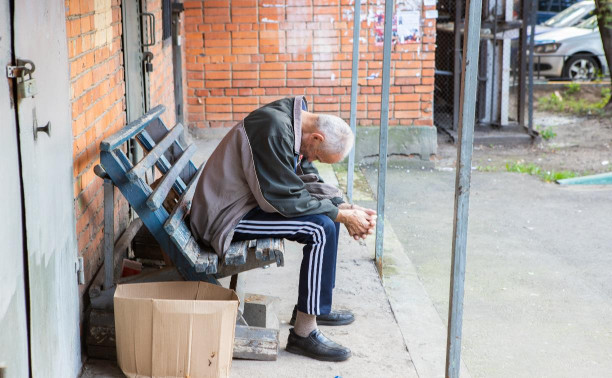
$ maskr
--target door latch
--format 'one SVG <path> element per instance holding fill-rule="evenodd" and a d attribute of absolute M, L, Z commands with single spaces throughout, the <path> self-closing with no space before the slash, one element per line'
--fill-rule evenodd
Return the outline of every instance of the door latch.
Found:
<path fill-rule="evenodd" d="M 151 72 L 153 71 L 153 67 L 152 60 L 154 56 L 152 52 L 148 51 L 147 51 L 143 53 L 143 60 L 145 67 L 145 72 Z"/>
<path fill-rule="evenodd" d="M 13 66 L 7 66 L 7 77 L 17 79 L 17 91 L 18 99 L 21 99 L 35 96 L 37 93 L 37 87 L 36 80 L 31 76 L 35 69 L 35 64 L 29 60 L 20 60 L 16 60 L 17 65 Z"/>

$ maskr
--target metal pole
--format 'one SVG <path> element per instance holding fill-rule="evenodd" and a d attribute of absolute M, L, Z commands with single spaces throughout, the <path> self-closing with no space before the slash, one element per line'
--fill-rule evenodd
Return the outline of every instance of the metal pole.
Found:
<path fill-rule="evenodd" d="M 385 194 L 387 163 L 388 130 L 389 104 L 390 68 L 392 37 L 393 9 L 394 0 L 385 0 L 385 7 L 384 42 L 383 51 L 383 60 L 382 83 L 380 125 L 379 150 L 378 184 L 377 193 L 377 214 L 375 260 L 379 274 L 382 278 L 384 224 L 384 214 Z"/>
<path fill-rule="evenodd" d="M 446 377 L 459 377 L 464 288 L 469 200 L 469 194 L 474 133 L 476 92 L 478 81 L 477 75 L 480 37 L 482 0 L 467 0 L 466 5 L 466 17 L 464 39 L 464 49 L 462 78 L 461 82 L 462 92 L 460 109 L 461 113 L 458 134 L 460 135 L 457 160 L 459 164 L 456 172 L 452 261 L 446 363 Z"/>
<path fill-rule="evenodd" d="M 524 0 L 520 2 L 521 6 L 521 19 L 523 23 L 520 30 L 519 43 L 518 60 L 518 104 L 517 115 L 519 126 L 526 126 L 525 117 L 525 112 L 526 72 L 526 66 L 527 30 L 527 22 L 529 19 L 529 15 L 530 7 L 525 3 L 529 0 Z"/>
<path fill-rule="evenodd" d="M 461 30 L 462 22 L 462 10 L 463 0 L 457 0 L 455 4 L 455 12 L 454 35 L 455 38 L 454 43 L 454 67 L 453 72 L 454 76 L 453 91 L 454 91 L 453 98 L 453 130 L 457 130 L 459 122 L 460 94 L 460 78 L 462 54 L 461 45 L 461 38 L 462 34 Z"/>
<path fill-rule="evenodd" d="M 358 87 L 358 75 L 359 53 L 360 19 L 361 0 L 355 0 L 354 11 L 353 43 L 352 60 L 351 85 L 350 116 L 350 126 L 356 138 L 356 118 L 357 104 L 356 106 Z M 351 204 L 353 203 L 353 189 L 355 157 L 355 143 L 349 153 L 347 183 L 347 193 L 348 199 Z"/>
<path fill-rule="evenodd" d="M 535 28 L 536 20 L 537 4 L 536 0 L 531 0 L 530 24 L 529 53 L 529 58 L 528 65 L 529 63 L 528 76 L 529 81 L 528 92 L 528 126 L 530 135 L 533 131 L 533 85 L 534 77 L 533 79 L 534 63 L 534 48 Z"/>

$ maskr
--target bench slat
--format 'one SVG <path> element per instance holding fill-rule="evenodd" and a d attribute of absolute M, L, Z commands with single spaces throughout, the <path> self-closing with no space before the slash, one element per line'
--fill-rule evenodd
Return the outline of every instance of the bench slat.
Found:
<path fill-rule="evenodd" d="M 239 265 L 229 265 L 223 264 L 219 265 L 217 269 L 216 278 L 221 278 L 258 268 L 265 266 L 269 266 L 272 262 L 257 259 L 256 254 L 256 250 L 252 249 L 247 249 L 246 263 Z M 275 247 L 274 255 L 275 255 L 277 266 L 284 266 L 284 241 L 281 239 L 274 239 L 280 241 L 273 243 Z M 249 241 L 247 243 L 256 242 L 254 241 Z"/>
<path fill-rule="evenodd" d="M 276 261 L 278 266 L 284 266 L 284 239 L 270 238 L 268 239 L 257 239 L 257 245 L 255 253 L 257 259 L 263 261 Z"/>
<path fill-rule="evenodd" d="M 236 242 L 232 242 L 229 247 L 224 256 L 224 264 L 230 266 L 242 265 L 246 262 L 248 250 L 248 241 L 240 241 Z"/>
<path fill-rule="evenodd" d="M 148 133 L 145 129 L 139 134 L 137 135 L 137 139 L 141 144 L 141 145 L 146 151 L 150 151 L 155 147 L 156 143 Z M 164 153 L 159 159 L 156 163 L 156 166 L 162 174 L 167 173 L 172 166 L 172 164 L 167 158 Z M 179 177 L 174 184 L 173 187 L 178 195 L 182 194 L 186 187 L 185 182 Z"/>
<path fill-rule="evenodd" d="M 183 127 L 181 124 L 177 124 L 174 128 L 170 130 L 158 144 L 151 150 L 145 156 L 134 168 L 127 173 L 127 177 L 132 181 L 136 180 L 140 177 L 143 177 L 146 171 L 150 169 L 159 159 L 170 146 L 180 135 L 183 131 Z"/>
<path fill-rule="evenodd" d="M 100 149 L 104 151 L 112 151 L 130 139 L 136 136 L 140 132 L 153 120 L 161 115 L 165 111 L 165 107 L 162 105 L 158 105 L 141 117 L 129 124 L 121 130 L 101 142 Z"/>
<path fill-rule="evenodd" d="M 148 125 L 145 130 L 155 143 L 159 143 L 168 131 L 168 127 L 164 124 L 163 120 L 159 118 Z M 186 147 L 186 145 L 184 146 L 179 139 L 172 144 L 164 154 L 170 163 L 170 164 L 174 164 Z M 180 178 L 186 183 L 190 182 L 192 177 L 197 172 L 197 167 L 192 162 L 180 173 Z"/>
<path fill-rule="evenodd" d="M 193 176 L 191 181 L 186 189 L 181 196 L 178 203 L 172 212 L 169 218 L 165 223 L 164 228 L 169 234 L 173 234 L 190 210 L 194 193 L 196 188 L 199 177 L 204 167 L 204 164 L 202 164 L 195 175 Z"/>
<path fill-rule="evenodd" d="M 147 200 L 147 205 L 151 211 L 155 211 L 160 207 L 183 169 L 189 162 L 196 150 L 196 146 L 192 144 L 184 151 L 180 158 L 164 176 L 160 184 L 155 189 L 151 195 Z"/>
<path fill-rule="evenodd" d="M 187 250 L 195 250 L 199 251 L 195 266 L 195 270 L 199 273 L 203 272 L 207 274 L 216 274 L 218 265 L 218 255 L 211 249 L 202 249 L 195 239 L 196 238 L 191 237 L 189 242 L 186 247 Z"/>

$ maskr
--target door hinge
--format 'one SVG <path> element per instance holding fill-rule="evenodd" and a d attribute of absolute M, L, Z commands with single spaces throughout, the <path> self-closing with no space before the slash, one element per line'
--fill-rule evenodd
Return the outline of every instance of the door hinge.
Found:
<path fill-rule="evenodd" d="M 83 257 L 78 257 L 75 266 L 76 266 L 76 270 L 78 282 L 79 285 L 85 284 L 84 269 L 84 262 Z"/>

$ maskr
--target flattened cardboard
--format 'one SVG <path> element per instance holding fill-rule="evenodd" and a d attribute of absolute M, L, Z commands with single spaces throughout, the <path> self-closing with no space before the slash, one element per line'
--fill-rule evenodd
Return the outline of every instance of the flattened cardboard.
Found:
<path fill-rule="evenodd" d="M 128 377 L 224 377 L 229 375 L 231 366 L 238 298 L 234 291 L 203 282 L 161 282 L 157 283 L 131 284 L 118 285 L 114 298 L 117 353 L 119 366 Z"/>

